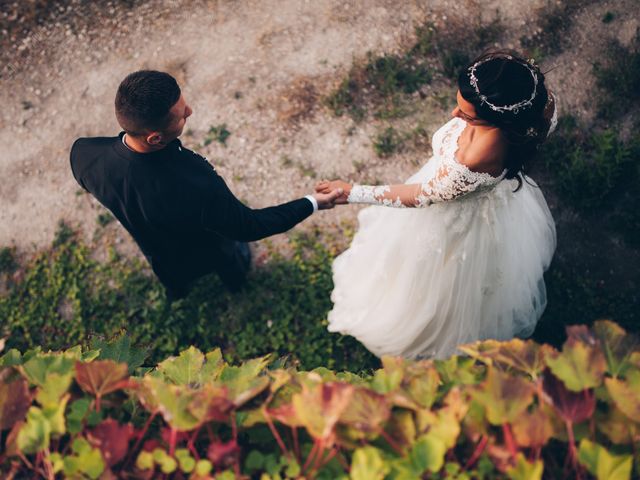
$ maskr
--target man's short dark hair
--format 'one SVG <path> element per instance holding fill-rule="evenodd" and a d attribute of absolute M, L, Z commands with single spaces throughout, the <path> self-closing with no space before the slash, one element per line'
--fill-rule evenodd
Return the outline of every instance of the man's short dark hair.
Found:
<path fill-rule="evenodd" d="M 115 111 L 118 122 L 128 135 L 139 136 L 154 130 L 162 131 L 168 126 L 171 120 L 170 109 L 180 99 L 181 91 L 174 77 L 167 73 L 153 70 L 141 70 L 129 74 L 121 83 L 118 89 L 115 100 Z"/>

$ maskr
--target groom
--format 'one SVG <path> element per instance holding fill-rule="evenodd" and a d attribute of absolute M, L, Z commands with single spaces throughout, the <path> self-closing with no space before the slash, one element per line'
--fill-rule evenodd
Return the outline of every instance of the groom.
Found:
<path fill-rule="evenodd" d="M 276 206 L 260 209 L 249 208 L 237 199 L 207 159 L 183 147 L 179 139 L 187 119 L 192 113 L 175 79 L 164 71 L 142 70 L 130 74 L 120 83 L 115 100 L 115 113 L 122 130 L 116 137 L 77 138 L 70 150 L 71 172 L 81 187 L 90 193 L 116 217 L 137 243 L 166 290 L 169 301 L 186 296 L 191 285 L 197 278 L 215 271 L 229 290 L 236 291 L 242 286 L 251 263 L 250 251 L 247 243 L 287 231 L 319 209 L 331 209 L 342 191 L 314 194 Z"/>

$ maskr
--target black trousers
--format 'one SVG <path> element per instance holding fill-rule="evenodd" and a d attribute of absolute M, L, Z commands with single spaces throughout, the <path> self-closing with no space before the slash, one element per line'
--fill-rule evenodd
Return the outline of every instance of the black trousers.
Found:
<path fill-rule="evenodd" d="M 166 291 L 167 299 L 170 303 L 176 300 L 186 297 L 193 284 L 199 278 L 213 272 L 217 273 L 222 282 L 229 291 L 234 292 L 238 292 L 246 282 L 246 278 L 251 267 L 251 252 L 248 243 L 231 240 L 228 240 L 220 243 L 218 249 L 219 255 L 216 255 L 215 260 L 204 262 L 202 271 L 198 276 L 183 284 L 178 285 L 174 283 L 162 282 Z"/>

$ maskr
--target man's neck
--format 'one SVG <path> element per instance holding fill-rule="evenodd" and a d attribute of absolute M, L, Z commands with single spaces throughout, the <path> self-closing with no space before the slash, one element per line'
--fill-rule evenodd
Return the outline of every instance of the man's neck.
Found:
<path fill-rule="evenodd" d="M 166 147 L 166 145 L 160 145 L 155 147 L 150 145 L 135 138 L 129 136 L 125 133 L 123 136 L 123 143 L 130 149 L 138 153 L 149 153 L 157 151 L 162 149 Z"/>

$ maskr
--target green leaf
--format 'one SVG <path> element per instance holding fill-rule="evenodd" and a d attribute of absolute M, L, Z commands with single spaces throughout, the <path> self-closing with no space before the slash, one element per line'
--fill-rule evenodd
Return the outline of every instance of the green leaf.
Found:
<path fill-rule="evenodd" d="M 213 468 L 213 466 L 211 462 L 207 459 L 201 459 L 197 461 L 195 468 L 194 473 L 199 476 L 203 476 L 203 477 L 209 474 Z"/>
<path fill-rule="evenodd" d="M 357 449 L 353 455 L 350 474 L 351 474 L 351 480 L 382 480 L 389 471 L 390 467 L 388 463 L 383 458 L 379 449 L 371 446 L 366 446 Z"/>
<path fill-rule="evenodd" d="M 499 425 L 513 422 L 531 403 L 533 399 L 534 389 L 533 385 L 524 378 L 503 373 L 494 367 L 489 367 L 486 379 L 481 385 L 475 387 L 470 392 L 473 398 L 485 408 L 489 422 L 494 425 Z"/>
<path fill-rule="evenodd" d="M 207 412 L 206 405 L 202 405 L 198 410 L 198 417 L 193 413 L 191 406 L 199 392 L 186 386 L 175 385 L 166 383 L 161 379 L 147 376 L 140 382 L 139 387 L 136 391 L 142 403 L 148 408 L 149 402 L 151 405 L 150 411 L 154 411 L 158 410 L 169 425 L 179 431 L 188 431 L 197 427 L 204 419 Z"/>
<path fill-rule="evenodd" d="M 78 433 L 83 429 L 82 423 L 89 410 L 91 402 L 90 398 L 83 397 L 71 403 L 69 412 L 67 415 L 67 428 L 70 434 L 74 434 Z"/>
<path fill-rule="evenodd" d="M 205 358 L 201 351 L 192 346 L 181 352 L 178 357 L 170 357 L 159 364 L 157 368 L 163 375 L 166 379 L 178 385 L 190 385 L 200 383 L 200 372 L 204 363 Z"/>
<path fill-rule="evenodd" d="M 154 461 L 152 453 L 147 451 L 142 450 L 139 454 L 136 460 L 136 467 L 141 470 L 148 470 L 154 468 Z"/>
<path fill-rule="evenodd" d="M 130 338 L 126 335 L 121 335 L 115 339 L 108 342 L 101 340 L 92 343 L 91 348 L 99 351 L 98 359 L 103 360 L 112 360 L 117 363 L 126 363 L 130 374 L 134 372 L 136 368 L 141 367 L 148 354 L 147 350 L 136 348 L 132 348 Z M 88 361 L 84 357 L 83 361 Z"/>
<path fill-rule="evenodd" d="M 17 444 L 20 451 L 26 454 L 34 454 L 49 447 L 51 430 L 51 426 L 43 411 L 37 407 L 31 407 L 27 413 L 27 420 L 18 433 Z"/>
<path fill-rule="evenodd" d="M 427 434 L 419 438 L 414 445 L 410 453 L 411 462 L 416 472 L 420 476 L 427 470 L 435 473 L 439 471 L 444 464 L 444 455 L 446 454 L 447 448 L 442 440 L 433 435 Z"/>
<path fill-rule="evenodd" d="M 62 375 L 57 373 L 50 373 L 47 377 L 43 385 L 39 389 L 35 399 L 44 407 L 51 406 L 56 406 L 59 402 L 61 398 L 68 390 L 73 379 L 73 372 Z"/>
<path fill-rule="evenodd" d="M 400 387 L 404 373 L 404 362 L 401 358 L 391 357 L 383 357 L 382 360 L 384 368 L 376 371 L 371 382 L 371 388 L 380 394 L 385 394 L 393 391 Z"/>
<path fill-rule="evenodd" d="M 72 445 L 72 449 L 75 455 L 64 457 L 64 473 L 69 476 L 74 476 L 78 473 L 83 473 L 91 479 L 97 479 L 104 472 L 105 466 L 100 450 L 96 448 L 92 448 L 88 441 L 83 438 L 77 438 Z"/>
<path fill-rule="evenodd" d="M 580 443 L 578 454 L 578 459 L 581 464 L 585 466 L 592 475 L 596 476 L 597 480 L 627 480 L 631 478 L 632 462 L 632 455 L 615 455 L 611 454 L 602 446 L 587 439 L 583 439 Z"/>
<path fill-rule="evenodd" d="M 563 381 L 568 389 L 575 392 L 599 386 L 602 382 L 607 367 L 605 358 L 597 340 L 585 325 L 567 327 L 568 338 L 563 347 L 562 352 L 547 356 L 545 361 L 554 375 Z"/>
<path fill-rule="evenodd" d="M 58 353 L 49 353 L 47 354 L 37 353 L 22 364 L 19 368 L 30 383 L 37 386 L 44 386 L 49 375 L 55 373 L 63 376 L 71 373 L 75 362 L 73 357 Z"/>
<path fill-rule="evenodd" d="M 22 354 L 16 349 L 11 349 L 5 353 L 0 359 L 0 366 L 8 367 L 11 366 L 16 366 L 22 364 Z"/>
<path fill-rule="evenodd" d="M 593 323 L 592 330 L 595 336 L 599 341 L 607 363 L 607 371 L 614 377 L 623 374 L 631 364 L 630 360 L 633 353 L 637 351 L 640 346 L 640 339 L 635 335 L 627 332 L 621 327 L 613 322 L 606 320 L 600 320 Z"/>
<path fill-rule="evenodd" d="M 251 472 L 254 471 L 258 471 L 263 469 L 265 461 L 265 457 L 260 451 L 256 450 L 251 450 L 248 454 L 245 460 L 245 469 Z"/>
<path fill-rule="evenodd" d="M 605 383 L 607 390 L 616 406 L 628 417 L 636 422 L 640 422 L 640 370 L 627 371 L 627 380 L 623 380 L 612 378 L 605 379 Z"/>
<path fill-rule="evenodd" d="M 516 458 L 516 465 L 507 469 L 507 473 L 510 480 L 541 480 L 544 469 L 544 465 L 542 460 L 538 460 L 532 463 L 528 462 L 523 454 L 519 452 Z"/>

